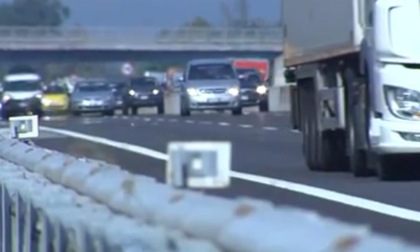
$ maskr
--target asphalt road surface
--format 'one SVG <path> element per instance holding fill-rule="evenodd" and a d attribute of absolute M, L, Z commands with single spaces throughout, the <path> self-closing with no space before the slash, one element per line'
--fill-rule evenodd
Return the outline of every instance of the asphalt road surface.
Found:
<path fill-rule="evenodd" d="M 108 139 L 115 141 L 106 145 L 73 137 L 44 132 L 35 143 L 41 146 L 75 155 L 105 160 L 119 165 L 132 172 L 154 177 L 164 182 L 165 161 L 125 150 L 112 143 L 122 142 L 151 149 L 165 153 L 169 141 L 201 140 L 227 140 L 232 142 L 233 170 L 245 175 L 241 178 L 234 178 L 230 187 L 226 189 L 207 192 L 227 197 L 247 196 L 269 200 L 275 203 L 295 206 L 316 211 L 323 215 L 353 223 L 367 224 L 380 233 L 389 234 L 420 244 L 420 200 L 417 193 L 420 192 L 420 181 L 380 182 L 375 177 L 358 179 L 354 178 L 349 173 L 319 173 L 311 172 L 305 167 L 301 153 L 301 143 L 300 134 L 290 131 L 288 114 L 274 113 L 251 113 L 241 116 L 232 116 L 228 114 L 217 113 L 213 114 L 195 114 L 187 118 L 174 116 L 142 115 L 131 117 L 118 116 L 110 117 L 85 117 L 79 118 L 71 117 L 42 121 L 41 125 Z M 261 176 L 256 179 L 252 175 Z"/>

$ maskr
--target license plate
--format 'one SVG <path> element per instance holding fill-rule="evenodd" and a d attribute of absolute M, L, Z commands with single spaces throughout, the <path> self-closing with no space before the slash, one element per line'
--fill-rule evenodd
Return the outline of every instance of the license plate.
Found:
<path fill-rule="evenodd" d="M 247 96 L 241 96 L 241 99 L 244 100 L 248 100 L 250 98 Z"/>
<path fill-rule="evenodd" d="M 26 107 L 27 105 L 27 103 L 22 102 L 18 104 L 20 105 L 18 106 L 22 107 Z"/>
<path fill-rule="evenodd" d="M 209 103 L 215 103 L 220 102 L 220 99 L 216 98 L 210 98 L 206 101 Z"/>
<path fill-rule="evenodd" d="M 145 100 L 149 99 L 148 98 L 148 96 L 141 96 L 140 99 Z"/>

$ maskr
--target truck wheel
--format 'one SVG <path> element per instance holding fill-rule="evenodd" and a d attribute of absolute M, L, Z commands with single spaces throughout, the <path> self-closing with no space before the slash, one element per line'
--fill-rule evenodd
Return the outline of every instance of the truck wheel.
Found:
<path fill-rule="evenodd" d="M 131 114 L 133 115 L 137 115 L 138 113 L 138 107 L 134 106 L 132 107 L 131 108 Z"/>
<path fill-rule="evenodd" d="M 115 112 L 114 110 L 109 110 L 103 113 L 105 114 L 103 115 L 108 116 L 114 116 Z"/>
<path fill-rule="evenodd" d="M 383 181 L 394 181 L 400 179 L 403 175 L 399 173 L 399 169 L 395 169 L 395 167 L 399 167 L 399 165 L 394 161 L 398 161 L 397 157 L 394 157 L 390 155 L 381 155 L 377 156 L 377 165 L 376 169 L 378 178 Z"/>
<path fill-rule="evenodd" d="M 344 78 L 347 90 L 346 95 L 347 95 L 346 104 L 346 139 L 349 158 L 349 169 L 355 177 L 362 177 L 371 175 L 372 173 L 368 166 L 367 152 L 365 144 L 363 141 L 367 141 L 367 129 L 366 129 L 368 121 L 366 110 L 368 105 L 366 104 L 367 100 L 367 95 L 366 84 L 360 87 L 357 82 L 356 75 L 352 69 L 346 69 L 344 73 Z"/>

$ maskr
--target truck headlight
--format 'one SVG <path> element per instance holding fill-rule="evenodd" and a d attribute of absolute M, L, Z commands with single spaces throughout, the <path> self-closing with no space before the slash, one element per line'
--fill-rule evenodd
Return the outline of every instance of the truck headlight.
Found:
<path fill-rule="evenodd" d="M 136 92 L 133 90 L 129 90 L 129 95 L 134 96 Z"/>
<path fill-rule="evenodd" d="M 268 90 L 266 86 L 262 85 L 259 85 L 256 89 L 256 91 L 257 93 L 262 95 L 267 93 Z"/>
<path fill-rule="evenodd" d="M 6 94 L 2 96 L 2 102 L 6 102 L 11 99 L 11 96 L 10 96 Z"/>
<path fill-rule="evenodd" d="M 420 93 L 419 91 L 391 86 L 384 86 L 385 96 L 386 102 L 388 107 L 392 114 L 398 117 L 403 119 L 414 120 L 420 120 Z"/>
<path fill-rule="evenodd" d="M 227 92 L 233 96 L 235 96 L 239 95 L 240 91 L 238 87 L 232 87 L 228 89 Z"/>
<path fill-rule="evenodd" d="M 152 93 L 155 95 L 159 94 L 159 90 L 157 89 L 153 89 Z"/>
<path fill-rule="evenodd" d="M 195 88 L 187 88 L 187 92 L 190 96 L 194 96 L 198 95 L 198 90 Z"/>

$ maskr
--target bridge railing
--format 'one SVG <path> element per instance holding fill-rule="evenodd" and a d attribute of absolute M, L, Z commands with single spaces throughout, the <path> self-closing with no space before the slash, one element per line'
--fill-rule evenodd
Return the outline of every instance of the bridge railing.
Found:
<path fill-rule="evenodd" d="M 0 47 L 11 45 L 15 47 L 35 47 L 42 46 L 95 48 L 99 49 L 104 48 L 114 49 L 121 48 L 133 49 L 157 46 L 168 47 L 180 45 L 222 46 L 249 45 L 265 47 L 280 48 L 282 36 L 281 29 L 277 28 L 257 28 L 253 29 L 223 28 L 194 28 L 190 27 L 182 28 L 149 28 L 137 27 L 133 28 L 127 27 L 63 27 L 59 28 L 47 27 L 0 27 Z"/>

